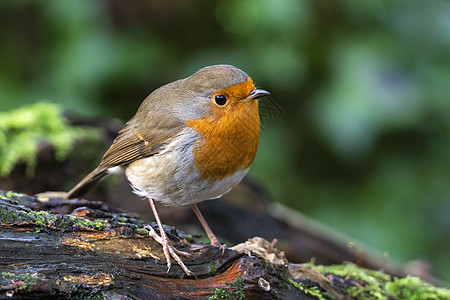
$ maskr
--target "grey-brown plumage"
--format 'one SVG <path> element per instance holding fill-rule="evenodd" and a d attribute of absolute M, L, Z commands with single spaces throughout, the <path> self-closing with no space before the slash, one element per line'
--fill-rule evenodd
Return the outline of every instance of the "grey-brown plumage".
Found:
<path fill-rule="evenodd" d="M 67 196 L 69 199 L 81 196 L 91 189 L 98 181 L 108 174 L 109 169 L 118 166 L 125 166 L 133 162 L 156 154 L 163 150 L 183 129 L 184 121 L 188 119 L 196 119 L 207 113 L 208 107 L 205 103 L 209 102 L 211 93 L 215 90 L 219 90 L 231 85 L 245 81 L 249 76 L 236 67 L 228 65 L 218 65 L 204 68 L 187 78 L 170 83 L 159 88 L 150 94 L 142 103 L 134 117 L 127 122 L 121 130 L 111 146 L 104 155 L 99 166 L 90 173 L 68 192 Z"/>
<path fill-rule="evenodd" d="M 155 137 L 151 137 L 147 134 L 144 133 L 135 125 L 137 116 L 128 121 L 125 125 L 119 132 L 117 137 L 111 146 L 104 155 L 99 166 L 90 173 L 73 188 L 67 194 L 68 199 L 80 197 L 87 192 L 101 179 L 108 174 L 108 170 L 113 167 L 125 165 L 137 160 L 153 155 L 162 149 L 171 139 L 175 132 L 176 127 L 171 128 L 173 133 L 170 131 Z M 153 141 L 160 141 L 158 142 L 151 142 Z"/>

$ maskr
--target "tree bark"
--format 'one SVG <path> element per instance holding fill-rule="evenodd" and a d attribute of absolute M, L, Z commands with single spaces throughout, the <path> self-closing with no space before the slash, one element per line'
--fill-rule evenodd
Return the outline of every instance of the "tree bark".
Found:
<path fill-rule="evenodd" d="M 189 278 L 175 262 L 168 271 L 161 246 L 148 233 L 146 226 L 151 226 L 158 232 L 156 224 L 147 222 L 134 215 L 97 201 L 69 200 L 56 196 L 38 197 L 10 192 L 0 191 L 0 299 L 47 299 L 51 298 L 98 299 L 312 299 L 356 299 L 377 294 L 387 295 L 392 299 L 400 298 L 391 291 L 385 291 L 380 288 L 388 282 L 396 283 L 395 287 L 403 292 L 404 284 L 384 273 L 362 269 L 354 265 L 340 267 L 338 274 L 320 270 L 312 264 L 293 264 L 288 262 L 283 252 L 275 248 L 273 244 L 259 237 L 225 250 L 196 242 L 191 236 L 167 225 L 165 231 L 177 249 L 188 252 L 191 256 L 183 258 L 184 263 L 196 275 Z M 439 295 L 450 295 L 449 290 L 439 289 Z M 417 293 L 418 288 L 414 285 L 408 293 Z M 420 283 L 426 288 L 434 288 L 424 283 Z M 373 284 L 374 280 L 378 280 L 379 284 Z"/>
<path fill-rule="evenodd" d="M 0 297 L 29 298 L 40 298 L 73 296 L 90 298 L 96 296 L 124 299 L 131 298 L 145 299 L 164 298 L 205 298 L 223 295 L 234 298 L 247 297 L 270 298 L 303 297 L 299 290 L 286 285 L 287 265 L 281 266 L 272 265 L 262 258 L 228 248 L 224 250 L 208 245 L 195 243 L 189 236 L 167 225 L 166 232 L 177 249 L 188 252 L 190 256 L 183 259 L 187 267 L 196 275 L 189 279 L 175 262 L 168 271 L 161 246 L 148 233 L 143 227 L 150 225 L 158 232 L 156 224 L 150 223 L 100 202 L 91 202 L 83 200 L 66 200 L 56 197 L 43 202 L 34 197 L 10 192 L 0 192 L 0 251 L 1 255 L 0 274 Z"/>

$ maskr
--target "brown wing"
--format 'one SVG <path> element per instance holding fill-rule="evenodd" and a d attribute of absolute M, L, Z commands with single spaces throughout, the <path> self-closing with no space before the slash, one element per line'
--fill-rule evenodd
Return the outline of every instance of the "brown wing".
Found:
<path fill-rule="evenodd" d="M 128 164 L 132 162 L 155 154 L 162 150 L 177 134 L 180 127 L 177 121 L 159 123 L 151 130 L 144 130 L 136 125 L 137 121 L 136 115 L 126 123 L 123 128 L 119 131 L 118 135 L 111 146 L 104 155 L 99 166 L 90 173 L 73 188 L 68 193 L 67 199 L 75 198 L 85 193 L 102 178 L 108 174 L 107 172 L 109 168 Z M 157 126 L 166 123 L 166 126 Z"/>
<path fill-rule="evenodd" d="M 147 157 L 159 152 L 167 143 L 171 141 L 173 137 L 170 132 L 164 136 L 150 136 L 144 133 L 141 133 L 137 126 L 135 126 L 136 121 L 136 117 L 134 117 L 129 121 L 127 122 L 123 128 L 119 131 L 118 135 L 111 146 L 104 155 L 100 164 L 97 169 L 102 170 L 106 170 L 112 167 L 118 166 L 130 163 L 139 159 Z"/>

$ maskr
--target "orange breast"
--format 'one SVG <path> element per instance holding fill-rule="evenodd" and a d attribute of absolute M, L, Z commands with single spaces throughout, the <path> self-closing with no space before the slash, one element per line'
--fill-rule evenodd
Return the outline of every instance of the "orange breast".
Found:
<path fill-rule="evenodd" d="M 255 157 L 259 140 L 260 124 L 257 100 L 248 100 L 242 101 L 254 87 L 253 83 L 250 78 L 245 82 L 217 92 L 214 94 L 222 94 L 227 96 L 229 102 L 226 107 L 216 107 L 211 101 L 211 114 L 198 120 L 189 120 L 185 123 L 197 132 L 201 134 L 201 138 L 194 144 L 194 161 L 197 169 L 201 174 L 204 179 L 208 179 L 212 181 L 218 181 L 233 174 L 237 171 L 249 168 Z"/>

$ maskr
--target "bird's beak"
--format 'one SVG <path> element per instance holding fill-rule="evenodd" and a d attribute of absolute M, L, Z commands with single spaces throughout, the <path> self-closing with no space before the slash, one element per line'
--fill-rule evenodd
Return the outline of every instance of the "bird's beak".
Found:
<path fill-rule="evenodd" d="M 253 89 L 249 94 L 246 99 L 256 99 L 260 98 L 264 96 L 270 95 L 271 94 L 267 91 L 260 89 Z"/>

